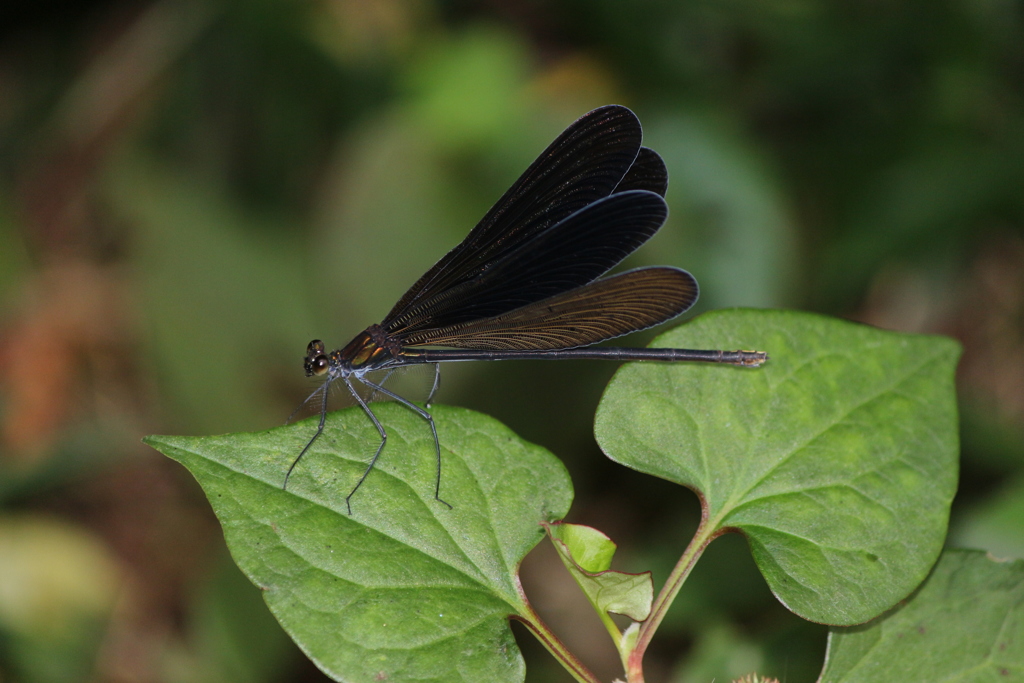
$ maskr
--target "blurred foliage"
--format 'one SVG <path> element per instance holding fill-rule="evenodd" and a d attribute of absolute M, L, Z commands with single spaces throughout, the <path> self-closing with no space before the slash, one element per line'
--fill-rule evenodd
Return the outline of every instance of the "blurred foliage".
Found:
<path fill-rule="evenodd" d="M 805 308 L 900 330 L 949 333 L 965 345 L 959 374 L 964 468 L 951 541 L 1020 557 L 1024 527 L 1019 497 L 1024 451 L 1024 7 L 1011 0 L 928 2 L 582 0 L 485 2 L 422 0 L 81 0 L 6 3 L 0 14 L 0 504 L 0 586 L 25 586 L 0 604 L 0 679 L 27 683 L 71 680 L 180 681 L 219 671 L 217 680 L 323 680 L 272 624 L 225 564 L 222 540 L 206 502 L 185 472 L 139 444 L 141 434 L 223 432 L 277 426 L 312 388 L 298 368 L 305 344 L 314 336 L 337 346 L 380 317 L 418 275 L 458 241 L 534 156 L 570 121 L 595 106 L 617 101 L 634 108 L 671 171 L 669 223 L 633 260 L 686 267 L 702 282 L 701 309 L 738 305 Z M 488 412 L 565 459 L 579 493 L 569 520 L 597 527 L 621 543 L 616 563 L 662 580 L 698 517 L 693 496 L 607 462 L 594 445 L 591 426 L 598 395 L 614 368 L 594 363 L 521 364 L 447 368 L 439 400 Z M 789 615 L 771 597 L 739 538 L 713 543 L 650 652 L 651 680 L 701 680 L 754 666 L 787 681 L 812 680 L 823 652 L 824 632 Z M 544 617 L 559 631 L 586 630 L 586 603 L 535 587 Z M 599 632 L 570 643 L 607 680 L 619 673 Z M 567 680 L 540 649 L 527 645 L 529 681 Z M 15 607 L 33 595 L 46 602 L 52 622 Z M 526 563 L 534 572 L 562 571 L 542 554 Z"/>

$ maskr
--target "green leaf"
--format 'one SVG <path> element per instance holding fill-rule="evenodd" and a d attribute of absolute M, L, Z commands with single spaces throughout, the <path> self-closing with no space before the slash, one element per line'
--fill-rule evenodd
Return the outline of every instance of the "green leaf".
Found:
<path fill-rule="evenodd" d="M 703 364 L 631 364 L 621 369 L 612 380 L 598 409 L 595 433 L 604 451 L 615 461 L 698 491 L 706 517 L 705 534 L 735 529 L 747 537 L 755 560 L 776 596 L 792 611 L 814 622 L 848 625 L 872 619 L 910 593 L 925 577 L 941 550 L 957 480 L 958 434 L 953 374 L 960 347 L 950 339 L 893 333 L 826 317 L 789 311 L 731 310 L 706 314 L 656 339 L 656 347 L 754 349 L 768 352 L 771 360 L 759 369 Z"/>
<path fill-rule="evenodd" d="M 950 550 L 943 554 L 929 578 L 907 603 L 871 623 L 857 627 L 833 629 L 830 634 L 826 661 L 819 683 L 853 683 L 861 681 L 873 683 L 903 683 L 937 681 L 1011 681 L 1024 679 L 1024 561 L 1000 562 L 980 551 Z"/>
<path fill-rule="evenodd" d="M 591 527 L 572 524 L 554 523 L 544 525 L 564 564 L 599 614 L 612 613 L 624 615 L 636 621 L 644 621 L 650 613 L 653 596 L 653 584 L 650 572 L 632 574 L 609 570 L 616 546 L 605 534 Z"/>
<path fill-rule="evenodd" d="M 544 526 L 559 552 L 580 570 L 595 574 L 609 569 L 617 546 L 607 535 L 592 527 L 560 522 Z"/>
<path fill-rule="evenodd" d="M 323 434 L 295 469 L 286 492 L 281 487 L 286 469 L 316 429 L 314 420 L 257 433 L 207 437 L 152 436 L 146 442 L 187 467 L 202 486 L 222 524 L 229 549 L 240 568 L 261 589 L 270 608 L 283 627 L 321 669 L 341 681 L 522 681 L 523 663 L 505 619 L 526 610 L 516 575 L 520 561 L 544 534 L 538 523 L 563 517 L 571 502 L 571 485 L 563 465 L 547 451 L 523 441 L 496 420 L 465 410 L 442 406 L 432 408 L 442 446 L 443 470 L 441 496 L 453 505 L 452 511 L 434 500 L 435 455 L 430 430 L 420 417 L 398 404 L 380 404 L 373 407 L 388 432 L 387 446 L 374 469 L 352 501 L 353 516 L 346 514 L 345 497 L 362 474 L 379 441 L 376 431 L 358 407 L 330 414 Z"/>
<path fill-rule="evenodd" d="M 0 520 L 0 573 L 3 588 L 0 592 L 0 631 L 3 635 L 4 680 L 46 683 L 67 683 L 90 679 L 108 627 L 108 622 L 121 589 L 121 568 L 104 543 L 87 530 L 48 515 L 28 513 L 10 514 L 9 510 Z"/>

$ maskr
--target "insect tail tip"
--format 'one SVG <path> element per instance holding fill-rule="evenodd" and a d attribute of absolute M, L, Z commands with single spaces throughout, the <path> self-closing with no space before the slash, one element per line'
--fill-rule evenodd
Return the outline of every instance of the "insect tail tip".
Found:
<path fill-rule="evenodd" d="M 769 356 L 766 352 L 743 350 L 738 352 L 740 357 L 737 363 L 739 365 L 749 367 L 759 367 L 769 360 Z"/>

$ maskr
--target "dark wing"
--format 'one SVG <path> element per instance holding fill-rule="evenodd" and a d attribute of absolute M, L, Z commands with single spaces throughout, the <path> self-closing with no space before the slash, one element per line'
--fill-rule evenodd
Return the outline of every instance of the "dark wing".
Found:
<path fill-rule="evenodd" d="M 496 203 L 462 242 L 443 257 L 404 294 L 385 319 L 383 323 L 399 318 L 415 302 L 421 301 L 477 276 L 491 263 L 586 206 L 612 193 L 621 182 L 638 156 L 642 135 L 639 121 L 629 109 L 618 105 L 610 105 L 593 110 L 570 125 L 534 162 Z"/>
<path fill-rule="evenodd" d="M 417 332 L 495 316 L 590 283 L 612 268 L 655 233 L 667 217 L 667 207 L 662 197 L 652 192 L 634 190 L 614 194 L 594 202 L 493 262 L 474 278 L 460 283 L 414 303 L 398 317 L 385 321 L 382 325 L 388 333 L 403 339 Z"/>
<path fill-rule="evenodd" d="M 615 193 L 639 189 L 650 191 L 664 197 L 666 193 L 668 184 L 668 173 L 664 162 L 658 154 L 649 148 L 641 147 L 636 159 L 626 174 L 615 189 Z"/>
<path fill-rule="evenodd" d="M 497 316 L 428 330 L 401 337 L 402 346 L 445 346 L 469 349 L 518 350 L 564 349 L 585 346 L 655 325 L 675 317 L 691 307 L 698 297 L 698 287 L 694 278 L 686 271 L 668 267 L 653 267 L 629 271 L 514 310 Z"/>

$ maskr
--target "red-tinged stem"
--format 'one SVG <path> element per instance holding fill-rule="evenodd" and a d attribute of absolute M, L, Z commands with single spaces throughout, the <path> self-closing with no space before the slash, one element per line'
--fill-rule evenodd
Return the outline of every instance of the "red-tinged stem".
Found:
<path fill-rule="evenodd" d="M 628 658 L 626 675 L 628 683 L 643 683 L 642 659 L 653 636 L 695 564 L 710 542 L 721 533 L 721 529 L 708 534 L 707 518 L 703 517 L 701 523 L 696 533 L 670 574 L 665 584 L 652 604 L 651 613 L 641 626 L 637 642 Z"/>
<path fill-rule="evenodd" d="M 569 672 L 579 683 L 600 683 L 599 679 L 564 645 L 538 615 L 529 602 L 524 592 L 517 576 L 516 577 L 517 588 L 523 604 L 523 612 L 510 616 L 525 625 L 541 643 Z"/>
<path fill-rule="evenodd" d="M 630 655 L 627 662 L 626 671 L 627 683 L 644 683 L 644 678 L 642 664 L 643 651 L 635 650 Z"/>

